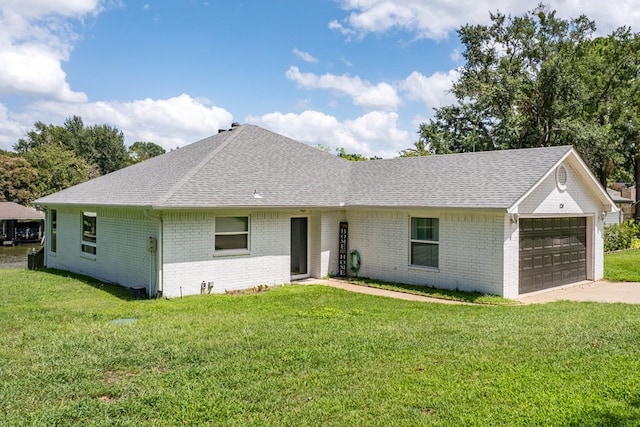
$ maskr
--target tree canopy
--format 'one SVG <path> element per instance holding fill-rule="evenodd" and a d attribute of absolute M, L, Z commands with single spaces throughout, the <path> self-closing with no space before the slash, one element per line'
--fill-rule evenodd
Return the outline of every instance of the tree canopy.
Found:
<path fill-rule="evenodd" d="M 164 148 L 152 142 L 146 142 L 136 141 L 129 147 L 128 152 L 132 162 L 137 163 L 165 153 L 166 152 Z"/>
<path fill-rule="evenodd" d="M 59 144 L 71 151 L 91 165 L 95 165 L 100 170 L 100 174 L 106 174 L 122 168 L 130 164 L 130 158 L 124 142 L 124 134 L 116 128 L 107 124 L 86 126 L 78 115 L 66 119 L 63 126 L 47 125 L 41 122 L 35 122 L 35 130 L 28 132 L 26 139 L 21 139 L 13 147 L 19 153 L 27 153 L 43 145 L 52 144 Z"/>
<path fill-rule="evenodd" d="M 123 133 L 115 127 L 105 124 L 86 126 L 80 116 L 73 116 L 66 119 L 62 126 L 47 124 L 39 121 L 34 124 L 34 129 L 29 132 L 13 146 L 15 153 L 0 152 L 3 169 L 0 173 L 0 182 L 4 189 L 0 198 L 27 205 L 37 198 L 63 189 L 101 175 L 109 173 L 130 165 L 164 153 L 163 148 L 151 142 L 135 142 L 128 150 L 125 145 Z"/>
<path fill-rule="evenodd" d="M 33 199 L 33 195 L 36 190 L 36 185 L 38 177 L 38 171 L 30 165 L 27 160 L 13 153 L 0 152 L 0 201 L 9 201 L 24 205 L 28 205 Z"/>

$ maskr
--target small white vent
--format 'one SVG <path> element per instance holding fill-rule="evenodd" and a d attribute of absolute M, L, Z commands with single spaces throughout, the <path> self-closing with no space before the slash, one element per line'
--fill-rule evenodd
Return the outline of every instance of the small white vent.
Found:
<path fill-rule="evenodd" d="M 566 190 L 567 187 L 568 173 L 565 167 L 561 165 L 556 169 L 556 181 L 558 188 L 562 191 Z"/>

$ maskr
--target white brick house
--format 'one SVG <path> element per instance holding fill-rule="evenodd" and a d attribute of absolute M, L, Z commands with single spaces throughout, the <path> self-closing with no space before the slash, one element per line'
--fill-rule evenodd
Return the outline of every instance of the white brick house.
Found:
<path fill-rule="evenodd" d="M 348 251 L 358 250 L 361 260 L 358 276 L 451 289 L 472 290 L 511 297 L 531 291 L 584 280 L 599 280 L 603 274 L 603 217 L 608 213 L 617 208 L 571 146 L 382 160 L 353 163 L 260 128 L 245 124 L 166 154 L 37 200 L 47 214 L 46 267 L 74 271 L 128 287 L 144 287 L 149 294 L 171 297 L 287 283 L 302 276 L 319 278 L 340 273 L 341 223 L 348 231 Z"/>

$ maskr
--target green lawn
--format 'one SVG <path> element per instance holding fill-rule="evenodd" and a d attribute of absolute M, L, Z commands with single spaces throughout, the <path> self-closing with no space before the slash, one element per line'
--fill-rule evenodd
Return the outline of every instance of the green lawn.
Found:
<path fill-rule="evenodd" d="M 583 426 L 640 425 L 640 305 L 563 302 L 528 306 L 448 305 L 409 302 L 358 294 L 320 286 L 285 286 L 255 294 L 194 296 L 182 299 L 129 301 L 120 288 L 51 272 L 8 269 L 0 273 L 0 425 L 167 426 L 179 425 L 292 426 L 536 426 Z M 113 322 L 119 319 L 138 319 L 133 322 Z"/>
<path fill-rule="evenodd" d="M 640 249 L 626 251 L 606 254 L 604 263 L 605 277 L 607 280 L 618 281 L 623 281 L 640 282 Z"/>

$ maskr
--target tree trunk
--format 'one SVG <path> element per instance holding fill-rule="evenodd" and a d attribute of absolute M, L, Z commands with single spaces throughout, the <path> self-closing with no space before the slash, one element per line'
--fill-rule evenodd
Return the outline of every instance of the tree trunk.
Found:
<path fill-rule="evenodd" d="M 606 167 L 602 167 L 599 172 L 599 180 L 603 188 L 606 189 L 607 187 L 607 181 L 608 175 L 606 169 Z"/>

